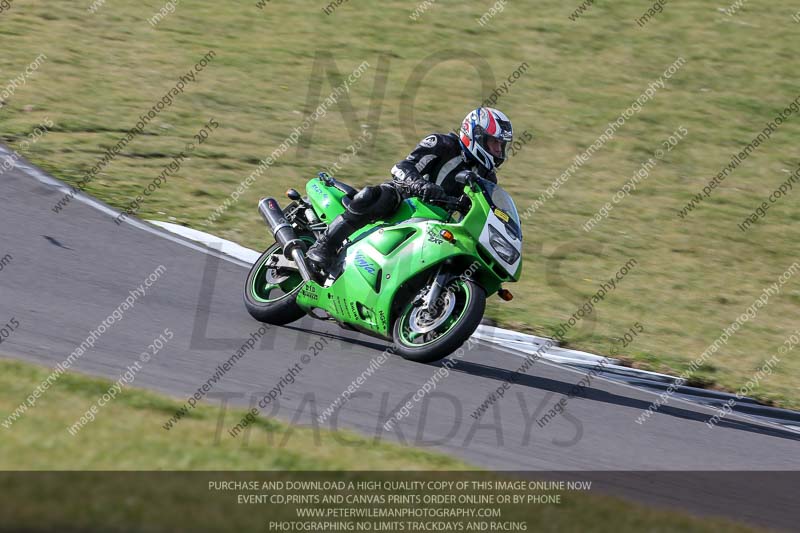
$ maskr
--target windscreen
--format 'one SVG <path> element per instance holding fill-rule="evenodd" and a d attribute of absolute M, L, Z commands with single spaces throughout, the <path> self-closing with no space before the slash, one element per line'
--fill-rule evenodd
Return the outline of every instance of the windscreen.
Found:
<path fill-rule="evenodd" d="M 484 179 L 479 179 L 480 183 L 493 208 L 498 209 L 508 217 L 507 225 L 511 231 L 517 235 L 520 239 L 522 238 L 521 223 L 515 204 L 512 198 L 501 186 Z"/>

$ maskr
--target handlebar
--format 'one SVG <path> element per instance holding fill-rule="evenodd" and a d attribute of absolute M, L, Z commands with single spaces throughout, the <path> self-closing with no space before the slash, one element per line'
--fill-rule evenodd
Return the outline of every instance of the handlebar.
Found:
<path fill-rule="evenodd" d="M 447 196 L 447 197 L 435 200 L 431 200 L 431 203 L 438 204 L 448 207 L 452 207 L 457 209 L 463 207 L 469 200 L 463 196 L 459 197 L 453 196 Z"/>
<path fill-rule="evenodd" d="M 411 196 L 415 196 L 428 203 L 437 204 L 447 207 L 458 208 L 463 207 L 471 201 L 464 195 L 460 196 L 448 196 L 438 199 L 431 199 L 416 195 L 410 184 L 400 181 L 395 181 L 394 185 L 400 189 L 402 193 Z M 472 177 L 468 173 L 468 171 L 463 171 L 458 174 L 464 174 L 464 179 L 469 179 Z"/>

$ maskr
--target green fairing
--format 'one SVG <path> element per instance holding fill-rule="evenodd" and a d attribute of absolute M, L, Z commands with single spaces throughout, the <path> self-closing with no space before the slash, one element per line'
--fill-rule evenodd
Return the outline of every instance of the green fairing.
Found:
<path fill-rule="evenodd" d="M 314 210 L 323 222 L 329 223 L 337 216 L 343 213 L 345 209 L 342 203 L 342 199 L 346 194 L 335 187 L 328 186 L 319 178 L 311 179 L 307 184 L 306 189 L 308 200 L 312 205 Z"/>
<path fill-rule="evenodd" d="M 478 185 L 468 186 L 463 189 L 474 205 L 460 222 L 448 221 L 448 212 L 414 198 L 406 200 L 391 218 L 368 225 L 352 235 L 346 253 L 346 269 L 328 288 L 306 280 L 295 301 L 303 310 L 322 309 L 340 321 L 371 331 L 390 339 L 393 320 L 392 307 L 395 295 L 404 283 L 435 267 L 447 259 L 451 259 L 452 272 L 463 275 L 464 271 L 490 294 L 500 290 L 502 282 L 518 281 L 521 271 L 521 261 L 512 277 L 496 266 L 491 254 L 480 248 L 479 238 L 492 209 Z M 341 200 L 345 194 L 316 177 L 308 182 L 306 189 L 308 200 L 322 221 L 329 223 L 344 210 Z M 441 237 L 442 230 L 448 230 L 454 235 L 454 242 L 449 242 Z"/>

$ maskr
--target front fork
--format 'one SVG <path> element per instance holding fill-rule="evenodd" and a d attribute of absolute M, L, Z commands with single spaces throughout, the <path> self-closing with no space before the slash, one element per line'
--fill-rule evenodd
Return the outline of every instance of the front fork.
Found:
<path fill-rule="evenodd" d="M 440 296 L 442 291 L 452 276 L 447 272 L 442 270 L 444 265 L 440 265 L 436 273 L 428 291 L 421 299 L 417 301 L 419 306 L 426 310 L 432 315 L 436 314 Z"/>

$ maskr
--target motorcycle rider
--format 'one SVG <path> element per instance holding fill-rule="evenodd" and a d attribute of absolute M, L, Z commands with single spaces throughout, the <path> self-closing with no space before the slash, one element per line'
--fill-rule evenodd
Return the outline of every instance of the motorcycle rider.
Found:
<path fill-rule="evenodd" d="M 351 234 L 365 225 L 381 218 L 388 218 L 397 210 L 405 198 L 415 196 L 425 201 L 433 201 L 463 194 L 463 185 L 456 182 L 455 177 L 460 171 L 469 170 L 490 181 L 497 183 L 495 171 L 507 159 L 507 148 L 513 139 L 512 125 L 508 117 L 497 109 L 486 107 L 480 107 L 470 112 L 463 120 L 459 134 L 432 134 L 424 138 L 406 159 L 396 164 L 391 170 L 392 180 L 376 186 L 368 186 L 360 190 L 348 205 L 345 212 L 332 221 L 324 234 L 308 251 L 306 255 L 312 266 L 319 270 L 325 270 L 345 239 Z"/>

